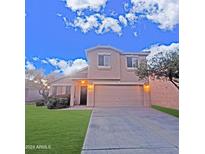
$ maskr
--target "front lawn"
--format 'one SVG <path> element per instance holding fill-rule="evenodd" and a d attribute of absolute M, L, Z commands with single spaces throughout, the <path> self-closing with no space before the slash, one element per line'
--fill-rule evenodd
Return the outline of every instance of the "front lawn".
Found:
<path fill-rule="evenodd" d="M 153 108 L 166 113 L 172 115 L 176 117 L 179 117 L 179 110 L 168 108 L 163 107 L 155 105 L 152 105 L 152 109 Z"/>
<path fill-rule="evenodd" d="M 26 120 L 25 127 L 26 135 L 25 133 L 26 139 L 26 154 L 48 154 L 46 153 L 53 154 L 76 154 L 80 153 L 83 145 L 84 139 L 87 129 L 91 113 L 91 110 L 50 110 L 44 107 L 37 107 L 33 105 L 26 105 Z"/>

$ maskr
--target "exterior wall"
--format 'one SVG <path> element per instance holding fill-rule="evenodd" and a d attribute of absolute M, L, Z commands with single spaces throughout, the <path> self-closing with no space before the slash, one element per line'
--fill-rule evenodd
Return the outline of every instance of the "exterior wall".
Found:
<path fill-rule="evenodd" d="M 75 91 L 74 98 L 74 105 L 80 105 L 80 96 L 81 86 L 80 81 L 76 80 L 78 81 L 74 81 L 74 87 Z"/>
<path fill-rule="evenodd" d="M 72 83 L 72 79 L 68 77 L 63 77 L 65 78 L 61 78 L 51 83 L 51 86 L 58 85 L 67 85 Z"/>
<path fill-rule="evenodd" d="M 151 104 L 155 105 L 159 105 L 159 106 L 171 108 L 178 109 L 179 107 L 179 91 L 170 81 L 154 80 L 150 80 L 151 92 Z"/>
<path fill-rule="evenodd" d="M 25 82 L 25 102 L 29 102 L 38 100 L 42 99 L 42 95 L 39 94 L 39 90 L 40 88 L 39 84 L 35 83 L 32 81 L 26 79 Z"/>
<path fill-rule="evenodd" d="M 93 82 L 93 89 L 89 89 L 89 85 L 87 91 L 87 106 L 93 106 L 95 101 L 94 94 L 95 94 L 94 81 L 99 82 L 112 82 L 115 84 L 121 84 L 122 82 L 126 82 L 126 84 L 130 83 L 131 85 L 133 82 L 137 83 L 142 84 L 146 81 L 139 81 L 138 77 L 136 75 L 134 70 L 127 69 L 127 56 L 135 56 L 139 58 L 139 62 L 145 59 L 146 58 L 145 54 L 137 54 L 129 53 L 123 54 L 121 53 L 117 50 L 113 48 L 107 47 L 100 47 L 91 49 L 87 52 L 88 62 L 88 68 L 83 69 L 83 70 L 71 75 L 52 82 L 51 87 L 51 91 L 53 86 L 71 85 L 71 103 L 70 101 L 71 106 L 76 105 L 80 105 L 80 98 L 81 86 L 83 86 L 80 81 L 83 80 L 89 81 L 89 84 Z M 103 53 L 108 54 L 110 54 L 111 58 L 110 61 L 111 65 L 110 68 L 106 68 L 98 67 L 98 55 Z M 149 107 L 149 103 L 150 95 L 145 94 L 143 95 L 144 99 L 144 104 Z"/>
<path fill-rule="evenodd" d="M 87 106 L 93 107 L 94 105 L 94 91 L 95 93 L 94 88 L 95 90 L 94 85 L 92 88 L 88 88 L 87 95 Z"/>
<path fill-rule="evenodd" d="M 68 77 L 73 79 L 76 78 L 87 78 L 88 70 L 87 66 L 86 68 L 81 71 L 75 73 Z"/>
<path fill-rule="evenodd" d="M 137 57 L 139 60 L 139 65 L 142 60 L 145 60 L 146 57 L 145 56 L 131 55 L 121 55 L 120 60 L 121 58 L 120 62 L 121 60 L 121 70 L 120 68 L 121 72 L 121 76 L 120 80 L 126 82 L 138 82 L 139 80 L 140 79 L 136 76 L 135 71 L 136 71 L 135 69 L 127 68 L 127 57 L 131 56 L 132 57 Z"/>
<path fill-rule="evenodd" d="M 28 88 L 25 88 L 25 101 L 28 102 L 29 102 L 42 99 L 42 97 L 39 93 L 39 90 L 35 88 L 30 88 L 32 87 Z"/>
<path fill-rule="evenodd" d="M 72 85 L 73 89 L 73 92 L 71 92 L 72 103 L 70 104 L 76 105 L 80 105 L 80 100 L 81 86 L 87 86 L 87 83 L 83 84 L 82 85 L 81 80 L 76 80 L 72 82 L 74 83 Z M 93 97 L 94 91 L 93 87 L 91 90 L 88 86 L 87 91 L 87 106 L 93 106 L 94 100 L 94 95 Z"/>
<path fill-rule="evenodd" d="M 112 49 L 108 48 L 97 48 L 99 49 L 95 49 L 92 51 L 87 52 L 88 58 L 88 78 L 91 79 L 120 79 L 120 53 Z M 98 65 L 98 54 L 100 53 L 106 53 L 111 54 L 111 67 L 109 68 L 99 68 Z"/>
<path fill-rule="evenodd" d="M 51 83 L 51 86 L 49 92 L 49 96 L 51 96 L 53 92 L 55 86 L 58 86 L 56 87 L 61 86 L 71 86 L 72 84 L 72 80 L 70 78 L 66 77 L 65 78 L 59 79 Z M 58 89 L 57 92 L 58 94 Z"/>
<path fill-rule="evenodd" d="M 150 107 L 151 105 L 151 93 L 149 92 L 144 92 L 144 91 L 143 89 L 144 99 L 144 107 Z"/>
<path fill-rule="evenodd" d="M 123 82 L 138 82 L 139 80 L 140 79 L 136 76 L 135 71 L 134 69 L 127 68 L 127 56 L 136 57 L 139 59 L 139 65 L 142 60 L 146 60 L 146 56 L 142 55 L 132 54 L 122 54 L 114 49 L 110 48 L 98 48 L 87 52 L 88 60 L 88 78 L 91 79 L 104 79 L 104 80 L 108 79 L 112 79 L 119 80 Z M 111 56 L 111 67 L 109 68 L 99 68 L 98 65 L 98 55 L 103 53 L 112 55 Z"/>
<path fill-rule="evenodd" d="M 75 100 L 74 96 L 75 88 L 73 83 L 72 82 L 71 89 L 70 102 L 70 106 L 74 106 L 74 100 L 75 102 L 74 98 Z"/>

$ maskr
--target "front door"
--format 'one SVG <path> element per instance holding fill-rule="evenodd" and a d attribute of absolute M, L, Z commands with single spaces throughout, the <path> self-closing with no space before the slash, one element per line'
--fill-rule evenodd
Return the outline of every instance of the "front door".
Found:
<path fill-rule="evenodd" d="M 80 105 L 86 105 L 87 103 L 87 86 L 81 86 L 80 100 Z"/>

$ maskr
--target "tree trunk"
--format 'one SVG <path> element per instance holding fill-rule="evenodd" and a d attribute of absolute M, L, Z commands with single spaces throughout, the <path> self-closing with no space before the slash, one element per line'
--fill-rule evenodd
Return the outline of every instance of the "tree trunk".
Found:
<path fill-rule="evenodd" d="M 169 75 L 168 73 L 169 79 L 172 83 L 173 85 L 174 83 L 174 85 L 178 90 L 179 88 L 179 87 L 173 80 L 173 74 L 172 70 L 169 70 Z"/>
<path fill-rule="evenodd" d="M 174 85 L 178 90 L 179 88 L 179 86 L 174 82 L 172 78 L 169 80 L 173 83 L 171 84 L 175 84 Z"/>

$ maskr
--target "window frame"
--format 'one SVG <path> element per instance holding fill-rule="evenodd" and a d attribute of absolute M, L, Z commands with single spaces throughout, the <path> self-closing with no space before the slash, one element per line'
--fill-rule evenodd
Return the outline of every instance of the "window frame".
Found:
<path fill-rule="evenodd" d="M 97 64 L 98 68 L 111 68 L 111 53 L 98 53 L 97 58 Z M 105 63 L 105 57 L 103 57 L 103 65 L 100 65 L 100 56 L 109 56 L 109 63 L 108 61 L 109 65 L 106 66 Z"/>
<path fill-rule="evenodd" d="M 126 56 L 126 66 L 128 70 L 136 70 L 138 68 L 139 64 L 139 57 L 137 56 Z M 132 64 L 131 65 L 133 66 L 129 67 L 128 66 L 128 58 L 131 58 L 131 62 Z M 137 61 L 137 66 L 134 66 L 133 63 L 134 60 L 132 59 L 136 59 Z"/>

